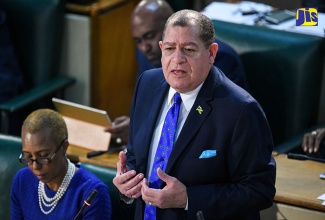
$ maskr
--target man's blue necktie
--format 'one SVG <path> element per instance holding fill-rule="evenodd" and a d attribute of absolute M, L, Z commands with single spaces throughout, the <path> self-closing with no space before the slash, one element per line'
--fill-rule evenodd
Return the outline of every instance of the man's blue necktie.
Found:
<path fill-rule="evenodd" d="M 180 106 L 182 101 L 179 93 L 175 93 L 174 98 L 174 103 L 172 107 L 168 111 L 166 115 L 158 145 L 149 179 L 149 187 L 158 189 L 161 187 L 162 181 L 157 174 L 157 168 L 159 168 L 164 171 L 165 171 L 169 157 L 171 153 L 174 143 L 176 132 L 177 122 Z M 144 220 L 151 220 L 156 219 L 156 207 L 146 204 L 144 215 Z"/>

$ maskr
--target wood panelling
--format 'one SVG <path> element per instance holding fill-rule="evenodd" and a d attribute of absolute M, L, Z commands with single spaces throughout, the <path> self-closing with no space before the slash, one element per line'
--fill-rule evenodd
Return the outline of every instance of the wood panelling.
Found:
<path fill-rule="evenodd" d="M 89 16 L 90 20 L 90 29 L 91 49 L 90 60 L 91 64 L 90 81 L 91 88 L 90 101 L 92 107 L 106 110 L 113 121 L 115 117 L 123 115 L 129 115 L 129 111 L 134 88 L 137 69 L 137 65 L 135 53 L 135 44 L 132 38 L 129 24 L 131 13 L 138 1 L 134 0 L 100 0 L 94 4 L 85 5 L 67 4 L 67 11 L 78 14 Z"/>
<path fill-rule="evenodd" d="M 135 52 L 135 45 L 131 35 L 129 23 L 131 13 L 136 4 L 130 1 L 124 4 L 93 17 L 91 25 L 92 25 L 92 67 L 91 100 L 92 106 L 102 109 L 107 110 L 112 119 L 121 115 L 129 115 L 129 111 L 135 82 L 137 67 Z"/>

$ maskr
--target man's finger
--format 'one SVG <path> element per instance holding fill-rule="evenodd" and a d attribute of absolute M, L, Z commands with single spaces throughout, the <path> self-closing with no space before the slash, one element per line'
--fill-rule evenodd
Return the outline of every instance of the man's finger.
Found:
<path fill-rule="evenodd" d="M 126 156 L 124 151 L 120 151 L 119 156 L 119 162 L 117 164 L 117 170 L 118 174 L 122 174 L 126 172 Z"/>
<path fill-rule="evenodd" d="M 142 183 L 142 187 L 144 187 L 148 188 L 149 186 L 148 180 L 145 178 L 143 178 L 141 185 Z"/>
<path fill-rule="evenodd" d="M 168 182 L 172 177 L 167 174 L 162 170 L 159 168 L 157 170 L 157 174 L 160 179 L 164 182 Z"/>

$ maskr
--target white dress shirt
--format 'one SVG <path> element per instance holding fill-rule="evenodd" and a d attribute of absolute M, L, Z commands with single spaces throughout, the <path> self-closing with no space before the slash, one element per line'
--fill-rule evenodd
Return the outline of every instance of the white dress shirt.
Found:
<path fill-rule="evenodd" d="M 167 113 L 169 109 L 174 103 L 173 97 L 176 92 L 171 86 L 168 93 L 168 94 L 163 103 L 158 119 L 153 135 L 150 147 L 150 150 L 148 160 L 148 166 L 147 175 L 148 179 L 150 179 L 149 175 L 150 175 L 152 168 L 155 155 L 158 145 L 161 134 L 164 121 Z M 182 101 L 180 108 L 177 124 L 175 141 L 175 143 L 177 139 L 189 113 L 201 88 L 203 84 L 202 82 L 195 90 L 185 93 L 180 93 L 180 94 Z"/>

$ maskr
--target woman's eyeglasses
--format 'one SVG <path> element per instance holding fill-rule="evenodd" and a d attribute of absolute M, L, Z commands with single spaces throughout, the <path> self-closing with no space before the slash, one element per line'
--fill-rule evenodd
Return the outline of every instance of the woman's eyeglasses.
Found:
<path fill-rule="evenodd" d="M 44 165 L 46 165 L 50 163 L 53 159 L 59 149 L 65 141 L 67 139 L 64 139 L 57 147 L 54 153 L 53 153 L 51 157 L 39 157 L 35 159 L 27 158 L 23 157 L 23 153 L 22 155 L 21 153 L 19 159 L 20 163 L 24 164 L 29 165 L 33 164 L 34 161 L 39 164 Z"/>

